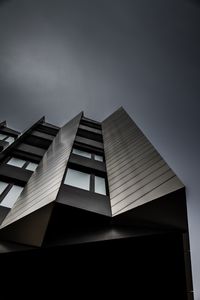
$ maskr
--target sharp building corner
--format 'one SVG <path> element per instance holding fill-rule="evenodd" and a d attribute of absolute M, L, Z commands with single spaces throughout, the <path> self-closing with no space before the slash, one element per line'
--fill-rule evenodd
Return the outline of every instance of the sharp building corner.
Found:
<path fill-rule="evenodd" d="M 41 256 L 50 255 L 57 257 L 65 257 L 86 251 L 88 256 L 100 250 L 105 256 L 107 265 L 118 257 L 118 264 L 124 265 L 128 264 L 134 268 L 133 277 L 139 286 L 143 287 L 153 285 L 154 280 L 164 290 L 177 295 L 177 299 L 193 299 L 188 226 L 185 186 L 124 109 L 121 107 L 101 122 L 87 118 L 82 111 L 62 127 L 56 126 L 46 122 L 44 117 L 34 123 L 29 129 L 22 133 L 16 131 L 8 127 L 6 121 L 0 123 L 0 258 L 8 254 L 14 257 L 22 253 L 31 255 L 38 252 Z M 143 272 L 147 272 L 149 280 L 142 280 Z M 120 257 L 124 259 L 123 264 Z"/>

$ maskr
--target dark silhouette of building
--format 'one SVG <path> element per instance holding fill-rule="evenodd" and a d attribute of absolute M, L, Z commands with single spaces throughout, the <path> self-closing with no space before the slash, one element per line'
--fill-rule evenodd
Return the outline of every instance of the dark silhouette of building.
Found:
<path fill-rule="evenodd" d="M 120 108 L 101 123 L 87 118 L 81 113 L 61 128 L 48 123 L 42 118 L 26 131 L 21 134 L 7 127 L 6 122 L 0 124 L 0 235 L 0 253 L 1 259 L 18 259 L 24 256 L 33 258 L 35 254 L 43 260 L 47 257 L 63 263 L 65 257 L 73 258 L 77 266 L 91 267 L 94 271 L 105 269 L 109 265 L 113 271 L 112 276 L 116 275 L 114 270 L 121 269 L 121 274 L 127 269 L 131 274 L 133 289 L 140 289 L 141 295 L 146 292 L 155 299 L 164 299 L 164 295 L 168 295 L 168 299 L 192 299 L 192 285 L 190 267 L 190 259 L 185 188 L 183 184 L 145 136 L 124 110 Z M 158 293 L 160 289 L 165 293 L 158 298 Z"/>

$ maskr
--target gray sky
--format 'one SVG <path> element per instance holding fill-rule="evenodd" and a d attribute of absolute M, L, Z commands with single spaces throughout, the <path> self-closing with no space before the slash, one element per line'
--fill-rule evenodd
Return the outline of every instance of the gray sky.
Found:
<path fill-rule="evenodd" d="M 150 139 L 187 187 L 189 216 L 195 286 L 198 299 L 200 299 L 200 258 L 199 225 L 200 205 L 199 192 L 200 141 L 199 136 L 200 102 L 200 1 L 196 0 L 83 0 L 0 0 L 0 120 L 6 119 L 9 125 L 16 129 L 23 130 L 45 114 L 48 121 L 61 126 L 83 109 L 87 116 L 101 121 L 116 109 L 122 105 Z"/>

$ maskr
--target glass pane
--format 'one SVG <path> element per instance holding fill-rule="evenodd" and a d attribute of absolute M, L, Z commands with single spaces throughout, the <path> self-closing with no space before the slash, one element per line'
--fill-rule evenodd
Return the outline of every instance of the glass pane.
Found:
<path fill-rule="evenodd" d="M 103 195 L 106 195 L 106 191 L 105 178 L 100 177 L 96 176 L 95 177 L 95 192 Z"/>
<path fill-rule="evenodd" d="M 14 204 L 17 200 L 23 189 L 23 187 L 15 185 L 13 185 L 11 189 L 0 204 L 0 205 L 5 207 L 12 208 Z"/>
<path fill-rule="evenodd" d="M 37 169 L 38 164 L 30 162 L 27 166 L 26 169 L 31 171 L 35 171 L 36 167 Z"/>
<path fill-rule="evenodd" d="M 5 140 L 9 143 L 9 145 L 14 142 L 15 139 L 13 137 L 9 137 Z"/>
<path fill-rule="evenodd" d="M 95 153 L 94 158 L 95 160 L 103 162 L 103 156 L 97 155 Z"/>
<path fill-rule="evenodd" d="M 21 159 L 15 158 L 14 157 L 10 159 L 7 163 L 7 164 L 18 167 L 22 168 L 26 162 L 26 161 Z"/>
<path fill-rule="evenodd" d="M 2 134 L 0 134 L 0 140 L 2 140 L 7 137 L 6 135 Z"/>
<path fill-rule="evenodd" d="M 72 186 L 80 188 L 85 190 L 89 190 L 90 188 L 90 174 L 82 172 L 75 170 L 69 168 L 67 171 L 67 174 L 65 178 L 64 183 Z"/>
<path fill-rule="evenodd" d="M 74 148 L 72 152 L 73 153 L 81 156 L 86 157 L 91 159 L 91 153 L 77 149 Z"/>
<path fill-rule="evenodd" d="M 9 184 L 1 181 L 0 182 L 0 196 L 2 194 L 5 189 L 8 185 Z"/>

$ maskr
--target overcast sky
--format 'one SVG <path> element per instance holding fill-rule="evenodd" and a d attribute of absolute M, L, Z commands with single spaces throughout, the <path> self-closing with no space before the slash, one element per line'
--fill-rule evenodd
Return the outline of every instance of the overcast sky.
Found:
<path fill-rule="evenodd" d="M 199 292 L 200 300 L 200 247 L 198 225 L 199 227 L 200 201 L 199 197 L 200 137 L 199 130 L 200 110 L 200 1 L 193 0 L 72 0 L 0 0 L 0 120 L 6 119 L 9 125 L 21 131 L 44 115 L 49 122 L 62 125 L 83 109 L 87 117 L 101 120 L 122 105 L 150 139 L 186 185 L 187 189 L 193 261 L 193 267 L 195 274 L 195 287 Z"/>

